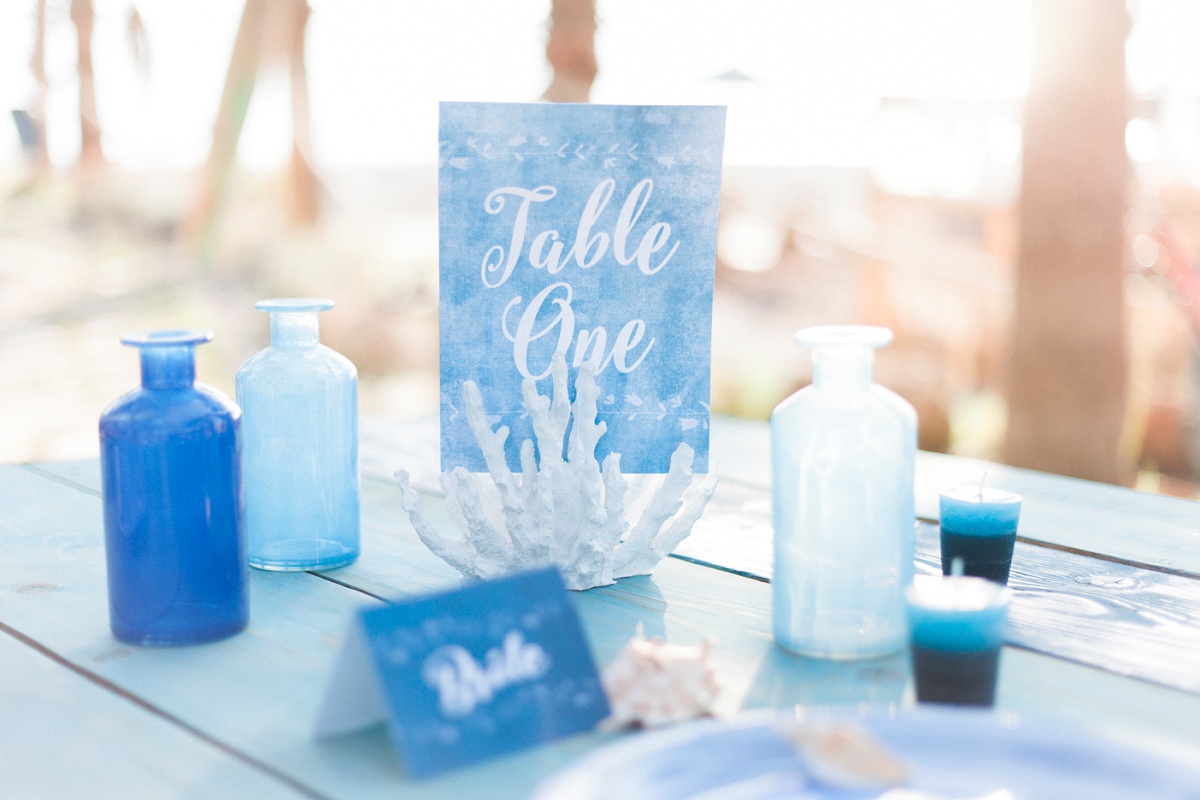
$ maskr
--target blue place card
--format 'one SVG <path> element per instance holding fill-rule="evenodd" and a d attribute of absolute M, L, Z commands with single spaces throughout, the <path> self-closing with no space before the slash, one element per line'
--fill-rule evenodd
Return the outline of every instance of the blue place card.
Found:
<path fill-rule="evenodd" d="M 573 391 L 575 370 L 588 361 L 597 368 L 599 418 L 608 426 L 596 455 L 619 452 L 624 473 L 666 473 L 671 453 L 684 441 L 695 450 L 694 471 L 707 472 L 712 298 L 725 111 L 722 107 L 547 104 L 442 103 L 440 120 L 439 201 L 440 233 L 441 470 L 462 466 L 477 473 L 487 469 L 464 413 L 462 382 L 472 380 L 479 386 L 490 423 L 508 425 L 507 457 L 511 470 L 520 470 L 519 446 L 534 433 L 522 401 L 522 381 L 534 378 L 540 394 L 550 396 L 550 362 L 555 352 L 565 352 Z"/>
<path fill-rule="evenodd" d="M 410 776 L 423 777 L 591 728 L 610 712 L 586 639 L 557 569 L 551 568 L 473 584 L 457 590 L 361 611 L 351 625 L 322 704 L 316 727 L 317 736 L 339 735 L 385 720 Z"/>

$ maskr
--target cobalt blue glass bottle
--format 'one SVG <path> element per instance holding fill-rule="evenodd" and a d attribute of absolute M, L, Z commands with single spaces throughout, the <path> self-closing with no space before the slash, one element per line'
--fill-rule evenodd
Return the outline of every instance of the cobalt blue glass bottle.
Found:
<path fill-rule="evenodd" d="M 357 373 L 353 363 L 319 342 L 319 313 L 332 307 L 332 301 L 320 299 L 276 299 L 257 302 L 256 308 L 270 314 L 271 345 L 247 360 L 237 372 L 236 395 L 244 413 L 247 523 L 249 565 L 268 570 L 328 570 L 351 563 L 359 554 L 359 490 L 357 416 Z"/>
<path fill-rule="evenodd" d="M 116 400 L 101 416 L 99 427 L 111 631 L 119 640 L 132 644 L 165 646 L 195 644 L 223 639 L 242 630 L 249 620 L 243 498 L 240 467 L 240 411 L 224 394 L 195 382 L 194 346 L 212 340 L 210 332 L 167 330 L 124 336 L 122 342 L 140 349 L 142 386 Z"/>

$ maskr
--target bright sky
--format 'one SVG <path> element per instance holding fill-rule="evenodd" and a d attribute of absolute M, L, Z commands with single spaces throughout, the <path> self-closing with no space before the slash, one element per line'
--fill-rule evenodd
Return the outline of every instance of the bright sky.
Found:
<path fill-rule="evenodd" d="M 601 23 L 597 44 L 601 69 L 592 101 L 610 103 L 721 103 L 729 105 L 726 160 L 730 164 L 853 164 L 873 161 L 880 147 L 878 130 L 870 125 L 882 95 L 970 99 L 1019 98 L 1027 83 L 1029 2 L 1009 0 L 597 0 Z M 382 166 L 428 162 L 435 158 L 437 100 L 535 101 L 550 79 L 543 52 L 549 0 L 445 0 L 417 3 L 388 0 L 312 0 L 308 60 L 315 154 L 322 166 Z M 128 0 L 97 0 L 96 74 L 105 151 L 112 160 L 131 166 L 191 167 L 203 160 L 243 0 L 182 3 L 175 0 L 136 0 L 149 36 L 154 68 L 147 82 L 136 73 L 124 37 Z M 1129 45 L 1129 70 L 1135 91 L 1165 85 L 1194 97 L 1200 93 L 1200 3 L 1183 0 L 1139 0 L 1137 25 Z M 0 9 L 0 167 L 16 158 L 17 139 L 7 111 L 27 105 L 33 88 L 27 65 L 32 39 L 34 0 L 5 0 Z M 50 146 L 55 163 L 70 164 L 78 149 L 74 39 L 66 0 L 52 0 L 47 64 L 50 77 Z M 290 133 L 286 78 L 278 68 L 261 76 L 239 155 L 248 166 L 270 168 L 284 162 Z M 732 69 L 755 79 L 751 82 L 712 80 Z M 991 130 L 1002 148 L 1011 148 L 1012 131 Z M 892 149 L 905 146 L 903 131 L 885 142 Z"/>

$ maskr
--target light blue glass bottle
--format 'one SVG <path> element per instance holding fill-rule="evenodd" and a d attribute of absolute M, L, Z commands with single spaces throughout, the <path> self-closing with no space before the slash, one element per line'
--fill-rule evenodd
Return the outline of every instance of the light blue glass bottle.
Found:
<path fill-rule="evenodd" d="M 127 335 L 121 341 L 140 350 L 142 386 L 118 398 L 100 417 L 99 429 L 110 625 L 117 640 L 150 647 L 196 644 L 226 638 L 244 629 L 248 620 L 248 585 L 240 452 L 240 411 L 229 398 L 212 388 L 195 383 L 194 354 L 196 345 L 209 341 L 213 334 L 203 331 L 167 330 Z"/>
<path fill-rule="evenodd" d="M 918 422 L 913 408 L 896 394 L 872 382 L 873 350 L 889 343 L 893 334 L 883 327 L 848 325 L 807 328 L 796 333 L 797 341 L 813 349 L 813 383 L 783 401 L 771 414 L 775 555 L 772 585 L 774 635 L 781 647 L 808 656 L 841 659 L 869 658 L 903 650 L 908 640 L 904 592 L 912 580 L 915 517 L 913 491 Z"/>
<path fill-rule="evenodd" d="M 243 411 L 244 464 L 249 565 L 259 568 L 284 571 L 333 569 L 353 562 L 359 554 L 360 521 L 357 422 L 357 371 L 350 361 L 319 342 L 319 312 L 332 308 L 332 301 L 321 299 L 277 299 L 260 301 L 255 307 L 270 314 L 271 345 L 246 361 L 237 372 L 236 394 Z"/>

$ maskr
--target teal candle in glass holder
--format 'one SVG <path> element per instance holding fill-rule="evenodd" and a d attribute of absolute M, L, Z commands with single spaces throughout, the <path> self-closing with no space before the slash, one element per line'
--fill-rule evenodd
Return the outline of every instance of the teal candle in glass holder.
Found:
<path fill-rule="evenodd" d="M 271 345 L 246 361 L 237 372 L 236 391 L 243 412 L 244 466 L 249 565 L 267 570 L 323 570 L 350 564 L 359 555 L 360 507 L 357 437 L 357 372 L 352 362 L 319 342 L 319 312 L 332 308 L 332 301 L 321 299 L 277 299 L 260 301 L 255 307 L 270 314 Z"/>
<path fill-rule="evenodd" d="M 919 576 L 905 594 L 911 631 L 911 654 L 917 697 L 920 702 L 930 702 L 989 706 L 993 703 L 1011 590 L 985 579 L 954 575 L 950 577 Z"/>
<path fill-rule="evenodd" d="M 939 499 L 940 515 L 940 532 L 943 573 L 949 576 L 954 558 L 962 558 L 965 575 L 980 577 L 1004 584 L 1008 581 L 1015 543 L 1022 500 L 1020 495 L 998 489 L 975 486 L 963 486 L 942 492 Z"/>

